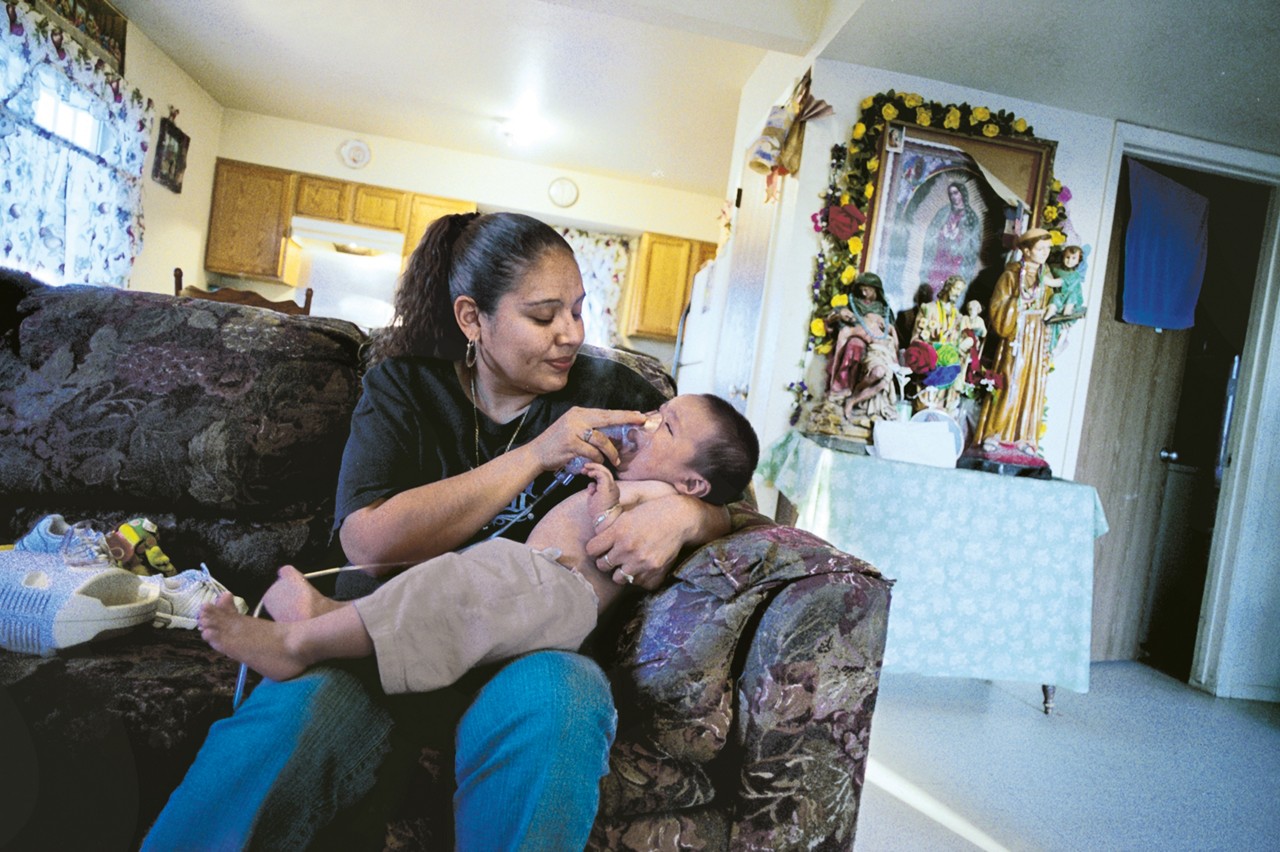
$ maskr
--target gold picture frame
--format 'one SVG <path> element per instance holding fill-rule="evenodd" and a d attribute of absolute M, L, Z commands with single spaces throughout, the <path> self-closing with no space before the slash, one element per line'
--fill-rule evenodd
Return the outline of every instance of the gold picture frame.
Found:
<path fill-rule="evenodd" d="M 898 312 L 912 308 L 917 291 L 927 283 L 936 296 L 947 276 L 960 275 L 974 295 L 981 295 L 1000 273 L 1016 234 L 1040 225 L 1049 194 L 1057 142 L 1032 138 L 989 138 L 897 121 L 888 123 L 877 150 L 880 171 L 879 192 L 867 211 L 866 236 L 859 268 L 881 276 L 889 304 Z"/>

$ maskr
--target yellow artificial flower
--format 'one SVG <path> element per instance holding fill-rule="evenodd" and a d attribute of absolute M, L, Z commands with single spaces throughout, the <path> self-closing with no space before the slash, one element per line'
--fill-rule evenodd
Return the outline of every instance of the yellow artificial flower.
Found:
<path fill-rule="evenodd" d="M 877 171 L 879 166 L 879 161 L 878 157 L 872 157 L 867 163 L 867 168 L 869 172 L 873 173 Z"/>
<path fill-rule="evenodd" d="M 1044 210 L 1044 216 L 1045 220 L 1051 222 L 1057 219 L 1059 211 L 1058 207 L 1055 205 L 1047 205 Z"/>
<path fill-rule="evenodd" d="M 863 110 L 869 109 L 873 105 L 874 101 L 874 96 L 868 96 L 860 103 L 860 108 Z"/>
<path fill-rule="evenodd" d="M 869 199 L 873 196 L 875 189 L 874 184 L 869 183 L 865 185 L 864 193 L 866 198 Z"/>
<path fill-rule="evenodd" d="M 923 103 L 923 99 L 919 94 L 910 93 L 903 96 L 903 104 L 909 108 L 917 108 Z"/>
<path fill-rule="evenodd" d="M 867 127 L 861 122 L 859 122 L 854 125 L 852 132 L 852 139 L 856 141 L 861 139 L 865 136 Z"/>
<path fill-rule="evenodd" d="M 922 126 L 930 126 L 932 119 L 932 115 L 931 111 L 923 107 L 916 108 L 916 123 Z"/>
<path fill-rule="evenodd" d="M 847 206 L 850 202 L 850 195 L 846 192 L 842 194 L 840 200 L 840 206 Z"/>
<path fill-rule="evenodd" d="M 1019 133 L 1026 132 L 1028 124 L 1024 118 L 1018 117 L 1013 124 L 1013 128 Z"/>
<path fill-rule="evenodd" d="M 852 266 L 847 266 L 841 274 L 840 279 L 843 284 L 850 285 L 856 276 L 856 268 Z M 833 307 L 838 307 L 835 303 L 835 299 L 840 297 L 833 297 L 832 304 Z M 847 296 L 846 300 L 845 304 L 847 304 Z"/>
<path fill-rule="evenodd" d="M 988 108 L 984 107 L 979 107 L 972 110 L 970 123 L 975 124 L 986 121 L 990 118 L 990 112 Z"/>
<path fill-rule="evenodd" d="M 833 349 L 833 345 L 830 341 L 825 343 L 821 344 L 814 350 L 818 353 L 816 354 L 824 355 L 829 354 Z"/>
<path fill-rule="evenodd" d="M 856 235 L 848 239 L 847 243 L 851 254 L 855 256 L 859 255 L 863 249 L 863 244 L 861 238 Z"/>
<path fill-rule="evenodd" d="M 834 295 L 830 302 L 831 307 L 838 308 L 847 306 L 849 302 L 849 298 L 847 294 L 842 293 Z M 846 269 L 846 272 L 854 268 L 850 267 Z M 850 276 L 851 281 L 854 276 Z M 844 277 L 842 274 L 842 281 Z"/>
<path fill-rule="evenodd" d="M 1062 245 L 1066 240 L 1066 236 L 1062 231 L 1055 229 L 1050 231 L 1051 244 L 1055 246 Z"/>
<path fill-rule="evenodd" d="M 820 338 L 826 336 L 826 327 L 823 320 L 815 318 L 811 322 L 810 331 L 812 336 Z"/>
<path fill-rule="evenodd" d="M 1061 181 L 1055 178 L 1051 184 L 1051 188 L 1053 192 L 1060 192 L 1062 188 L 1062 184 Z"/>
<path fill-rule="evenodd" d="M 989 137 L 996 137 L 999 133 L 999 127 L 993 123 L 989 123 L 983 126 L 982 131 L 983 135 Z"/>
<path fill-rule="evenodd" d="M 899 115 L 897 108 L 891 103 L 886 103 L 883 107 L 881 112 L 884 119 L 888 121 L 894 120 Z"/>
<path fill-rule="evenodd" d="M 959 128 L 961 115 L 959 109 L 955 107 L 950 107 L 944 120 L 944 128 L 955 130 Z"/>

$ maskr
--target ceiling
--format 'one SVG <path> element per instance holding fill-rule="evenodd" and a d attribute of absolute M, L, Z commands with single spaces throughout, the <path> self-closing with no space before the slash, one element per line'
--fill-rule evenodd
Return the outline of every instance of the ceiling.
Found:
<path fill-rule="evenodd" d="M 719 195 L 728 176 L 740 91 L 767 51 L 813 55 L 953 82 L 989 92 L 1280 153 L 1280 112 L 1265 93 L 1280 91 L 1280 4 L 1272 0 L 1090 0 L 1052 5 L 1036 0 L 636 0 L 396 0 L 354 4 L 344 0 L 113 0 L 113 4 L 224 107 L 394 138 Z M 502 132 L 502 121 L 531 110 L 544 120 L 544 137 L 524 146 L 512 145 Z"/>

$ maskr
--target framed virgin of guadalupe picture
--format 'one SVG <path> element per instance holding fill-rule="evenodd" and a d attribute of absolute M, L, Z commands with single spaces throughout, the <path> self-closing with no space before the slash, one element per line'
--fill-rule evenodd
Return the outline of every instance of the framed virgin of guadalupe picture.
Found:
<path fill-rule="evenodd" d="M 1056 143 L 1048 140 L 995 140 L 893 122 L 885 132 L 880 158 L 883 175 L 880 194 L 869 218 L 867 248 L 863 255 L 863 269 L 880 275 L 888 303 L 897 313 L 912 308 L 917 291 L 926 283 L 936 296 L 949 276 L 960 276 L 967 284 L 966 299 L 980 296 L 989 290 L 1002 269 L 1014 235 L 1038 224 L 1048 189 Z M 901 140 L 896 151 L 887 141 L 891 136 Z"/>

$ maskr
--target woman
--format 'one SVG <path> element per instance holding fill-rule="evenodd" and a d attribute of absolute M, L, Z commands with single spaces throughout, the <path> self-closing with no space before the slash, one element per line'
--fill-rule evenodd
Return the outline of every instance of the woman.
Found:
<path fill-rule="evenodd" d="M 1022 252 L 1021 262 L 1008 264 L 996 283 L 989 305 L 989 329 L 998 339 L 993 368 L 1004 380 L 1004 388 L 988 396 L 984 402 L 974 441 L 990 453 L 1005 445 L 1029 454 L 1037 454 L 1040 425 L 1044 415 L 1046 383 L 1051 364 L 1051 355 L 1045 313 L 1058 280 L 1046 275 L 1045 263 L 1052 245 L 1049 233 L 1042 228 L 1032 228 L 1019 239 L 1017 245 Z"/>
<path fill-rule="evenodd" d="M 353 422 L 338 485 L 335 526 L 347 557 L 376 577 L 497 533 L 522 542 L 538 516 L 576 488 L 556 485 L 555 472 L 575 456 L 618 463 L 618 451 L 595 427 L 641 422 L 663 399 L 642 377 L 609 360 L 581 357 L 583 287 L 572 252 L 562 238 L 540 221 L 514 214 L 448 216 L 433 224 L 412 256 L 396 300 L 396 316 L 377 348 Z M 292 681 L 261 683 L 237 713 L 213 726 L 196 762 L 161 814 L 145 844 L 149 848 L 302 848 L 319 838 L 351 848 L 358 842 L 379 842 L 384 821 L 402 791 L 403 767 L 416 744 L 411 729 L 425 696 L 388 700 L 368 671 L 322 666 Z M 575 654 L 547 650 L 508 663 L 480 686 L 457 724 L 455 826 L 457 848 L 583 848 L 594 819 L 616 720 L 607 680 L 594 662 Z M 639 507 L 587 544 L 587 551 L 614 580 L 656 589 L 682 546 L 706 542 L 729 531 L 727 511 L 680 495 Z"/>

